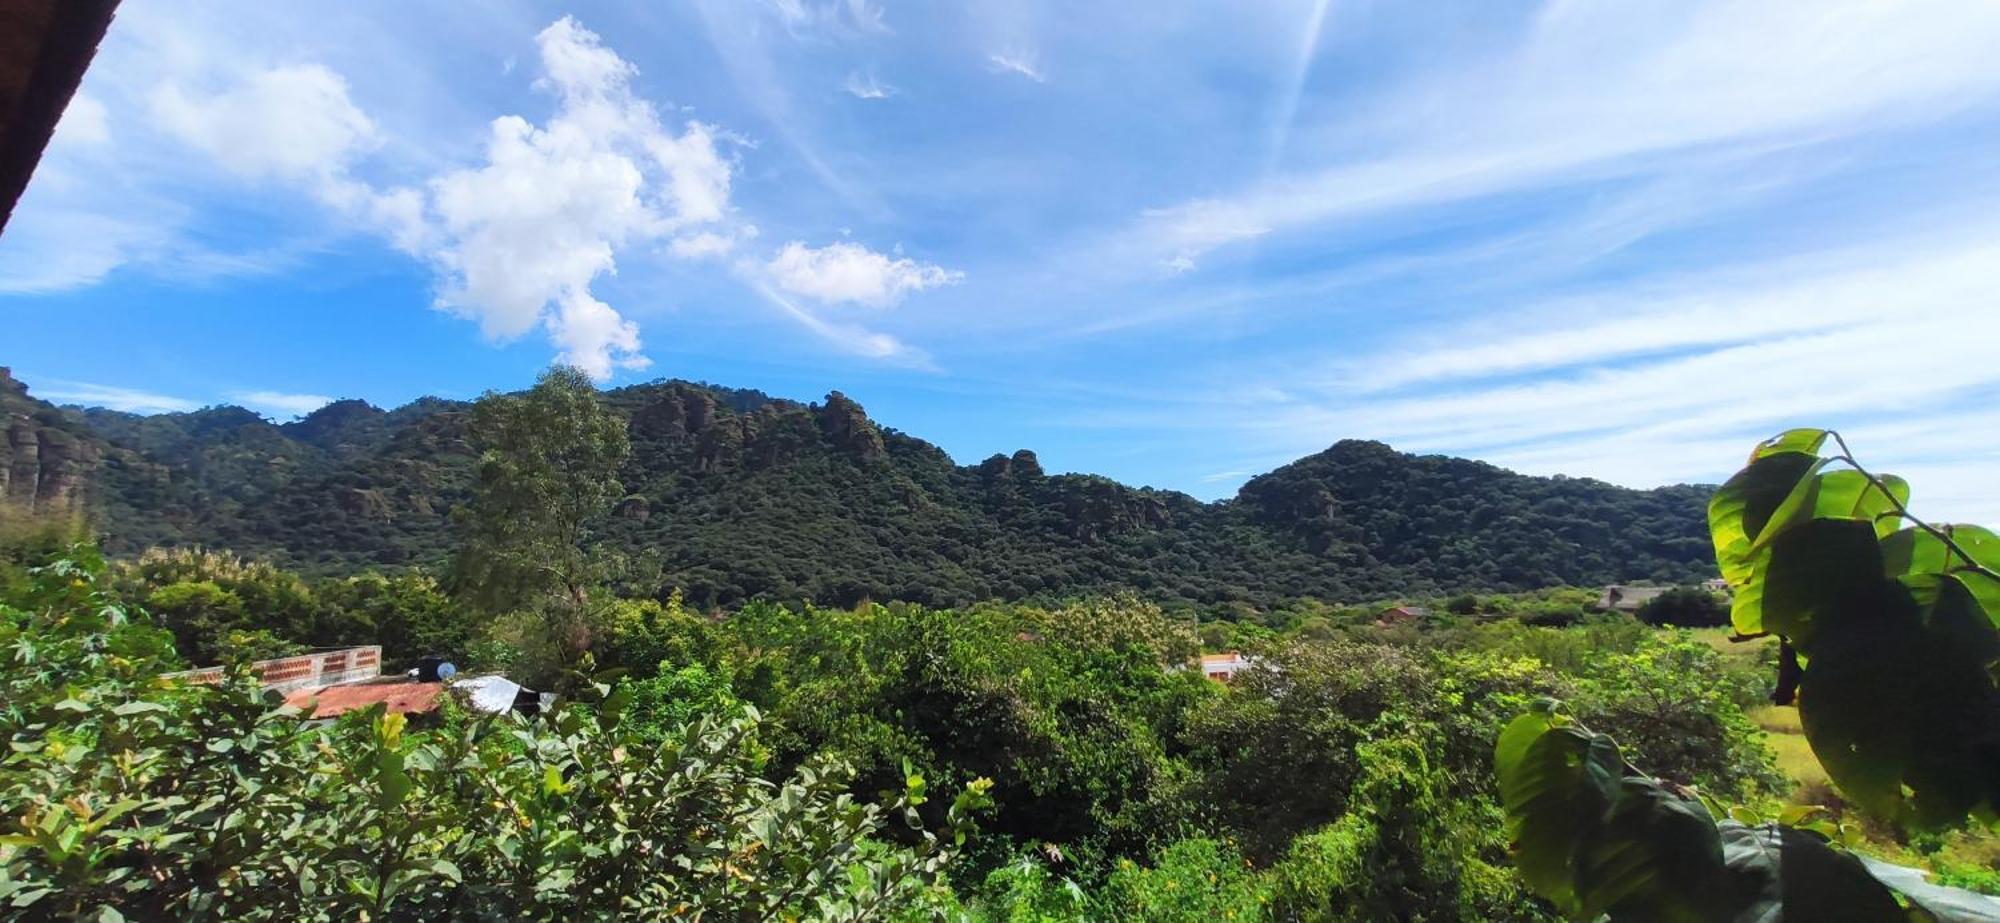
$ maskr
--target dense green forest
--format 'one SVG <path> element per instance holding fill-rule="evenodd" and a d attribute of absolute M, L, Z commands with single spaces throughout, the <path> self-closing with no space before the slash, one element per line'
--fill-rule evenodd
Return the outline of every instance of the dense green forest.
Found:
<path fill-rule="evenodd" d="M 461 421 L 471 462 L 445 567 L 308 575 L 216 550 L 160 549 L 106 563 L 79 518 L 0 504 L 0 732 L 11 748 L 0 764 L 0 904 L 23 919 L 367 919 L 1544 920 L 1997 919 L 1995 902 L 1953 886 L 2000 892 L 2000 852 L 1989 833 L 1994 778 L 2000 541 L 1975 526 L 1897 530 L 1907 484 L 1831 470 L 1806 435 L 1774 439 L 1708 506 L 1716 549 L 1736 591 L 1721 628 L 1719 605 L 1691 590 L 1633 615 L 1591 613 L 1589 590 L 1561 589 L 1416 598 L 1395 618 L 1372 606 L 1293 599 L 1264 618 L 1202 623 L 1133 593 L 1036 602 L 797 604 L 757 600 L 724 612 L 647 592 L 649 561 L 599 537 L 627 502 L 633 427 L 578 372 L 555 368 L 527 394 L 487 396 Z M 222 686 L 190 686 L 159 675 L 188 664 L 379 642 L 396 665 L 434 651 L 562 693 L 551 713 L 474 718 L 455 704 L 412 719 L 374 707 L 315 724 L 258 689 L 240 665 Z M 1797 701 L 1805 738 L 1831 778 L 1815 783 L 1773 753 L 1760 714 Z M 1226 684 L 1193 667 L 1197 654 L 1228 646 L 1251 663 Z M 1925 868 L 1861 862 L 1848 848 Z"/>
<path fill-rule="evenodd" d="M 370 711 L 314 731 L 270 710 L 251 687 L 168 688 L 150 677 L 215 649 L 276 653 L 315 640 L 376 638 L 410 653 L 463 642 L 472 665 L 562 684 L 536 612 L 489 620 L 420 577 L 305 578 L 217 554 L 161 553 L 103 570 L 64 539 L 17 543 L 0 582 L 0 644 L 28 661 L 9 668 L 2 725 L 17 754 L 0 769 L 0 796 L 13 807 L 0 898 L 44 918 L 90 917 L 108 905 L 135 919 L 574 918 L 637 908 L 701 907 L 718 919 L 756 919 L 777 906 L 796 918 L 1151 919 L 1550 919 L 1511 871 L 1489 764 L 1492 735 L 1538 696 L 1560 695 L 1674 778 L 1740 796 L 1772 793 L 1780 782 L 1741 708 L 1766 693 L 1756 675 L 1725 672 L 1713 648 L 1617 615 L 1558 628 L 1441 613 L 1430 623 L 1385 629 L 1356 612 L 1255 641 L 1259 670 L 1226 687 L 1183 667 L 1201 647 L 1192 625 L 1132 597 L 1047 608 L 997 602 L 948 611 L 904 604 L 824 609 L 751 604 L 718 621 L 671 602 L 604 598 L 593 604 L 590 669 L 625 671 L 603 688 L 572 679 L 573 705 L 543 720 L 446 718 L 404 726 Z M 646 855 L 688 855 L 691 863 L 620 877 L 611 870 Z M 823 828 L 853 831 L 853 849 L 825 848 Z M 641 821 L 681 813 L 700 823 Z M 912 779 L 933 794 L 912 803 Z"/>
<path fill-rule="evenodd" d="M 810 406 L 747 391 L 668 381 L 610 390 L 602 400 L 625 422 L 629 443 L 613 514 L 594 526 L 593 540 L 634 557 L 630 590 L 661 597 L 674 588 L 697 607 L 728 607 L 753 599 L 847 605 L 873 598 L 951 607 L 989 599 L 1053 601 L 1083 595 L 1129 591 L 1173 609 L 1225 615 L 1271 611 L 1302 599 L 1353 602 L 1384 597 L 1646 581 L 1687 584 L 1715 574 L 1701 512 L 1711 490 L 1680 486 L 1640 492 L 1584 479 L 1527 477 L 1461 458 L 1404 455 L 1375 442 L 1348 441 L 1250 480 L 1234 499 L 1213 503 L 1088 475 L 1049 474 L 1027 450 L 962 467 L 932 444 L 880 426 L 838 392 Z M 197 546 L 225 549 L 313 574 L 444 564 L 455 541 L 450 512 L 469 498 L 476 464 L 467 436 L 472 405 L 428 398 L 389 412 L 350 399 L 281 425 L 234 406 L 151 416 L 48 406 L 0 374 L 0 416 L 12 420 L 12 494 L 86 511 L 98 525 L 107 553 L 126 557 L 151 547 Z"/>

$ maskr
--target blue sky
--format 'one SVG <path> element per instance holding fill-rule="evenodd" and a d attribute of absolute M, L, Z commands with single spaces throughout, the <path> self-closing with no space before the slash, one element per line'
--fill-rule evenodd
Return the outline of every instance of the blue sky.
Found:
<path fill-rule="evenodd" d="M 155 411 L 234 401 L 283 419 L 339 396 L 385 404 L 522 386 L 555 357 L 582 364 L 608 384 L 687 377 L 810 400 L 838 387 L 885 423 L 939 443 L 963 463 L 1029 446 L 1050 466 L 1220 497 L 1252 475 L 1350 436 L 1638 486 L 1726 477 L 1755 440 L 1790 425 L 1839 426 L 1868 460 L 1913 478 L 1921 510 L 1943 519 L 2000 520 L 2000 304 L 2000 4 L 1936 2 L 1282 2 L 1212 4 L 785 0 L 317 4 L 128 0 L 0 245 L 0 359 L 50 399 Z"/>

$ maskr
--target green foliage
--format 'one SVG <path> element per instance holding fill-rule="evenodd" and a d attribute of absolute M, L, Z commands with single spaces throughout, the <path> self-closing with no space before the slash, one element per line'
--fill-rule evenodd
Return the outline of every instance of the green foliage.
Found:
<path fill-rule="evenodd" d="M 1907 514 L 1908 484 L 1863 470 L 1836 433 L 1795 429 L 1759 445 L 1746 468 L 1718 490 L 1709 509 L 1718 562 L 1735 593 L 1731 619 L 1739 634 L 1779 633 L 1787 655 L 1777 697 L 1782 703 L 1796 692 L 1805 736 L 1842 795 L 1897 823 L 1934 829 L 1994 815 L 2000 787 L 2000 634 L 1985 602 L 2000 556 L 1977 527 L 1932 528 Z M 1918 872 L 1854 857 L 1828 845 L 1818 832 L 1756 821 L 1753 810 L 1721 822 L 1692 790 L 1626 764 L 1612 738 L 1585 730 L 1550 702 L 1518 717 L 1499 737 L 1494 760 L 1519 865 L 1527 884 L 1573 919 L 1656 920 L 1909 919 L 1898 895 L 1933 919 L 1996 919 L 1995 903 L 1924 880 Z M 1648 693 L 1687 670 L 1676 667 L 1650 677 L 1635 663 L 1631 683 Z M 1626 734 L 1685 734 L 1652 717 Z M 1830 439 L 1840 451 L 1829 459 L 1818 456 Z"/>
<path fill-rule="evenodd" d="M 972 782 L 949 806 L 931 806 L 927 780 L 909 773 L 879 808 L 854 800 L 839 764 L 814 757 L 774 781 L 766 778 L 758 715 L 703 720 L 666 737 L 640 737 L 620 723 L 625 697 L 615 695 L 597 708 L 569 706 L 542 722 L 479 719 L 421 732 L 376 706 L 320 728 L 270 704 L 250 686 L 182 687 L 153 679 L 173 658 L 163 634 L 126 617 L 86 569 L 65 562 L 38 569 L 30 591 L 0 605 L 0 640 L 12 655 L 0 728 L 9 745 L 0 780 L 0 903 L 28 918 L 289 920 L 669 917 L 879 919 L 942 904 L 943 870 L 986 801 L 984 781 Z M 918 813 L 939 815 L 927 829 Z"/>
<path fill-rule="evenodd" d="M 1606 652 L 1595 656 L 1584 679 L 1571 694 L 1571 703 L 1581 719 L 1621 742 L 1649 772 L 1671 783 L 1698 786 L 1721 797 L 1744 799 L 1778 792 L 1783 783 L 1755 725 L 1745 716 L 1742 705 L 1760 698 L 1763 688 L 1745 674 L 1726 672 L 1713 648 L 1676 635 L 1650 635 L 1631 653 Z"/>
<path fill-rule="evenodd" d="M 472 409 L 466 435 L 479 456 L 471 503 L 462 510 L 467 536 L 455 562 L 456 575 L 467 593 L 493 611 L 505 611 L 539 603 L 545 595 L 555 595 L 579 601 L 603 576 L 586 547 L 591 530 L 623 491 L 616 475 L 629 450 L 624 421 L 604 407 L 587 375 L 573 367 L 555 366 L 544 372 L 532 389 L 520 395 L 487 393 Z"/>
<path fill-rule="evenodd" d="M 1837 850 L 1812 833 L 1776 825 L 1747 826 L 1731 819 L 1718 823 L 1700 798 L 1631 769 L 1609 737 L 1584 730 L 1549 704 L 1516 718 L 1499 738 L 1495 760 L 1511 840 L 1516 844 L 1518 865 L 1529 886 L 1574 920 L 1706 921 L 1784 918 L 1894 921 L 1908 919 L 1892 893 L 1852 856 Z"/>
<path fill-rule="evenodd" d="M 1100 918 L 1198 923 L 1222 920 L 1250 920 L 1264 918 L 1270 886 L 1266 877 L 1253 874 L 1239 852 L 1210 838 L 1182 839 L 1161 850 L 1147 866 L 1125 861 L 1106 879 L 1100 899 Z"/>
<path fill-rule="evenodd" d="M 453 561 L 454 578 L 460 594 L 488 612 L 533 614 L 540 637 L 548 642 L 554 661 L 534 664 L 525 679 L 542 685 L 558 680 L 590 648 L 597 612 L 591 594 L 614 575 L 611 560 L 593 547 L 594 531 L 623 489 L 616 473 L 629 451 L 625 422 L 603 405 L 589 377 L 574 367 L 555 366 L 543 373 L 533 388 L 521 395 L 486 394 L 472 409 L 466 435 L 479 456 L 471 502 L 459 510 L 466 536 Z"/>
<path fill-rule="evenodd" d="M 1760 445 L 1749 466 L 1718 492 L 1711 508 L 1718 557 L 1738 596 L 1732 617 L 1739 633 L 1779 633 L 1795 649 L 1805 667 L 1797 686 L 1801 720 L 1813 750 L 1843 795 L 1885 818 L 1920 827 L 1950 826 L 1970 815 L 1992 818 L 2000 802 L 2000 615 L 1988 606 L 2000 593 L 2000 546 L 1985 529 L 1971 526 L 1935 528 L 1911 520 L 1904 511 L 1910 487 L 1899 479 L 1873 477 L 1859 466 L 1836 434 L 1797 429 Z M 1831 438 L 1840 449 L 1832 458 L 1817 455 Z"/>
<path fill-rule="evenodd" d="M 1690 628 L 1724 626 L 1731 624 L 1731 613 L 1728 603 L 1713 593 L 1697 587 L 1675 587 L 1641 604 L 1635 615 L 1640 621 L 1653 626 L 1673 626 Z"/>
<path fill-rule="evenodd" d="M 443 591 L 436 579 L 418 570 L 388 575 L 368 573 L 346 578 L 328 578 L 315 582 L 312 587 L 319 613 L 314 639 L 319 644 L 381 644 L 386 658 L 393 663 L 410 664 L 420 657 L 434 654 L 465 661 L 476 636 L 474 618 L 463 606 Z"/>
<path fill-rule="evenodd" d="M 621 680 L 619 688 L 628 699 L 622 721 L 633 734 L 646 739 L 661 739 L 702 717 L 731 714 L 740 709 L 727 678 L 700 664 L 691 664 L 647 678 Z"/>
<path fill-rule="evenodd" d="M 592 524 L 583 542 L 592 550 L 651 558 L 659 573 L 627 592 L 652 597 L 678 587 L 702 611 L 755 599 L 851 606 L 867 598 L 957 607 L 988 599 L 1050 601 L 1128 591 L 1211 620 L 1258 621 L 1303 599 L 1341 600 L 1636 581 L 1693 582 L 1714 575 L 1700 519 L 1707 489 L 1683 486 L 1638 492 L 1584 479 L 1525 477 L 1472 461 L 1398 454 L 1377 443 L 1347 441 L 1255 479 L 1234 499 L 1216 503 L 1081 475 L 1047 474 L 1029 451 L 961 467 L 934 445 L 878 426 L 845 397 L 811 405 L 688 382 L 658 382 L 606 391 L 597 399 L 620 420 L 631 448 L 617 478 L 590 508 L 616 511 Z M 427 398 L 391 412 L 341 400 L 291 424 L 274 424 L 238 407 L 149 416 L 59 409 L 22 396 L 20 404 L 93 445 L 105 461 L 90 473 L 91 514 L 112 553 L 126 556 L 160 545 L 210 545 L 318 575 L 447 563 L 461 535 L 449 516 L 491 475 L 482 448 L 511 443 L 467 404 Z M 545 418 L 520 446 L 561 445 L 563 433 L 591 429 L 586 418 Z M 535 532 L 555 550 L 561 535 Z"/>

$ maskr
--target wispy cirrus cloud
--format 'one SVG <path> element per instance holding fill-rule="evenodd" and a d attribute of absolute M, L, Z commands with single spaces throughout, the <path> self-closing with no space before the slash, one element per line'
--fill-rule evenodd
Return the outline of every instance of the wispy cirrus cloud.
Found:
<path fill-rule="evenodd" d="M 1526 187 L 1657 171 L 1665 166 L 1655 155 L 1700 149 L 1704 156 L 1726 155 L 1728 145 L 1750 152 L 1859 132 L 1882 124 L 1918 120 L 2000 92 L 2000 72 L 1991 67 L 1988 50 L 2000 41 L 2000 8 L 1969 8 L 1943 0 L 1892 9 L 1858 0 L 1744 6 L 1721 2 L 1667 5 L 1639 11 L 1581 4 L 1549 4 L 1515 47 L 1380 93 L 1340 129 L 1342 137 L 1368 139 L 1361 152 L 1322 157 L 1326 166 L 1265 177 L 1250 174 L 1236 191 L 1145 211 L 1133 231 L 1153 259 L 1194 256 L 1231 243 L 1409 208 L 1488 196 Z"/>
<path fill-rule="evenodd" d="M 1824 426 L 1849 432 L 1861 450 L 1887 467 L 1930 472 L 1932 508 L 1955 520 L 2000 517 L 2000 498 L 1972 477 L 1971 460 L 2000 456 L 2000 426 L 1991 426 L 1991 400 L 2000 397 L 2000 368 L 1981 358 L 2000 337 L 2000 313 L 1992 309 L 1989 279 L 2000 252 L 1999 229 L 1953 243 L 1928 236 L 1885 245 L 1870 258 L 1846 249 L 1778 265 L 1654 281 L 1654 292 L 1607 288 L 1482 321 L 1453 319 L 1412 333 L 1413 339 L 1341 358 L 1323 375 L 1289 365 L 1254 415 L 1162 412 L 1233 429 L 1276 459 L 1306 453 L 1347 435 L 1379 438 L 1405 449 L 1472 455 L 1532 473 L 1580 475 L 1639 485 L 1722 478 L 1758 439 L 1792 426 Z"/>
<path fill-rule="evenodd" d="M 860 71 L 851 71 L 843 82 L 842 88 L 851 95 L 864 100 L 877 100 L 886 99 L 899 93 L 897 88 L 880 81 L 871 73 L 864 73 Z"/>
<path fill-rule="evenodd" d="M 49 386 L 34 389 L 35 396 L 57 403 L 101 407 L 130 413 L 147 414 L 186 412 L 200 409 L 201 403 L 189 399 L 133 388 L 74 381 L 52 380 Z"/>
<path fill-rule="evenodd" d="M 1018 48 L 988 53 L 987 61 L 990 69 L 997 73 L 1016 75 L 1038 83 L 1046 83 L 1048 78 L 1037 53 L 1032 49 Z"/>

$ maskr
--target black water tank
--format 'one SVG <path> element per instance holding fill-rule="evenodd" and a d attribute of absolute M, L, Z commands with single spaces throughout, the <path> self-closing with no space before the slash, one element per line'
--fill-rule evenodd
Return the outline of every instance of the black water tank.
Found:
<path fill-rule="evenodd" d="M 454 665 L 441 656 L 432 655 L 420 658 L 417 664 L 418 680 L 424 682 L 438 682 L 451 679 L 457 673 Z"/>

